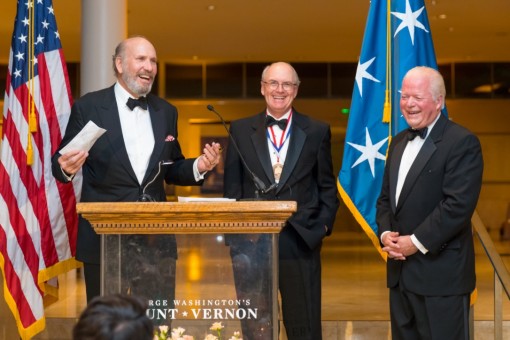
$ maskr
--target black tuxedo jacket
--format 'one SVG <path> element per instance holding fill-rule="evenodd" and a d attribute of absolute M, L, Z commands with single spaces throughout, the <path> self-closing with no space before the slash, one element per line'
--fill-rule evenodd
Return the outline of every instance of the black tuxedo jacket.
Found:
<path fill-rule="evenodd" d="M 177 112 L 176 108 L 164 100 L 152 94 L 147 96 L 149 110 L 155 142 L 154 147 L 143 182 L 139 184 L 130 162 L 123 138 L 113 85 L 112 87 L 86 94 L 74 103 L 64 137 L 59 148 L 52 158 L 52 173 L 60 182 L 67 182 L 58 164 L 59 150 L 67 144 L 85 125 L 88 121 L 92 121 L 98 126 L 108 131 L 98 139 L 89 152 L 88 158 L 82 168 L 83 180 L 81 195 L 81 202 L 110 202 L 137 201 L 145 188 L 145 192 L 158 201 L 166 201 L 163 182 L 184 185 L 194 185 L 201 184 L 195 181 L 192 168 L 194 159 L 184 159 L 177 138 Z M 80 217 L 79 221 L 76 258 L 81 261 L 91 263 L 99 263 L 99 238 L 87 221 Z M 162 166 L 158 176 L 159 161 L 173 160 L 175 164 Z M 174 253 L 176 247 L 170 247 Z M 156 177 L 152 183 L 147 184 Z"/>
<path fill-rule="evenodd" d="M 288 200 L 297 201 L 297 212 L 292 215 L 287 224 L 294 228 L 306 243 L 311 250 L 319 246 L 326 235 L 331 233 L 336 213 L 339 203 L 337 196 L 336 180 L 333 175 L 330 140 L 331 136 L 329 126 L 297 112 L 293 111 L 288 151 L 278 187 L 263 197 L 269 200 Z M 265 111 L 260 114 L 232 122 L 230 130 L 248 166 L 268 187 L 275 183 L 267 140 L 267 129 L 265 125 Z M 225 166 L 224 193 L 225 197 L 240 199 L 255 197 L 256 188 L 252 179 L 248 173 L 234 147 L 230 145 L 228 149 Z"/>
<path fill-rule="evenodd" d="M 405 131 L 395 136 L 390 146 L 380 196 L 377 202 L 377 222 L 379 229 L 379 238 L 384 231 L 397 231 L 402 235 L 413 235 L 430 251 L 424 255 L 420 251 L 403 261 L 387 259 L 387 287 L 395 287 L 401 279 L 407 289 L 417 294 L 433 296 L 469 294 L 475 287 L 474 251 L 471 218 L 477 203 L 481 187 L 483 164 L 480 144 L 477 137 L 464 128 L 450 121 L 441 115 L 423 145 L 410 169 L 405 181 L 397 205 L 395 197 L 399 166 L 407 141 Z"/>

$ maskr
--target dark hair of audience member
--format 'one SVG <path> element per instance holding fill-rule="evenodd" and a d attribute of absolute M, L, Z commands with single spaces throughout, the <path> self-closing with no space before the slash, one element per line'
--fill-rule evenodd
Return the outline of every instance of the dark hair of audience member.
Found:
<path fill-rule="evenodd" d="M 146 315 L 146 305 L 139 299 L 135 297 L 126 295 L 114 294 L 116 295 L 103 296 L 94 298 L 87 306 L 81 315 L 73 330 L 73 340 L 152 340 L 154 336 L 154 330 L 152 322 Z"/>

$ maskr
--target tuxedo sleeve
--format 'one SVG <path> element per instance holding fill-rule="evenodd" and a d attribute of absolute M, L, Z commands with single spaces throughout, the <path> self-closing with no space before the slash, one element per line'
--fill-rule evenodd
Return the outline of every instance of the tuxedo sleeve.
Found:
<path fill-rule="evenodd" d="M 336 179 L 333 174 L 333 169 L 331 151 L 331 132 L 329 126 L 320 145 L 320 148 L 317 156 L 318 162 L 318 173 L 317 178 L 319 193 L 320 206 L 319 221 L 322 221 L 322 225 L 318 226 L 320 228 L 324 228 L 325 225 L 328 228 L 327 235 L 331 234 L 333 228 L 334 222 L 339 205 L 339 201 L 337 195 Z"/>
<path fill-rule="evenodd" d="M 70 182 L 64 175 L 60 166 L 57 159 L 61 156 L 60 151 L 65 146 L 82 130 L 85 125 L 83 116 L 82 111 L 80 107 L 79 102 L 75 102 L 75 103 L 72 107 L 70 117 L 66 129 L 64 136 L 57 150 L 52 157 L 52 173 L 55 178 L 59 181 L 65 183 Z"/>
<path fill-rule="evenodd" d="M 391 226 L 391 214 L 390 191 L 389 187 L 390 185 L 389 181 L 390 165 L 393 152 L 394 141 L 390 146 L 383 176 L 383 180 L 378 199 L 376 203 L 376 222 L 378 226 L 378 239 L 381 240 L 381 235 L 385 232 L 392 231 Z"/>
<path fill-rule="evenodd" d="M 459 138 L 449 151 L 450 153 L 444 166 L 444 175 L 442 183 L 443 198 L 414 232 L 416 237 L 432 254 L 440 252 L 443 246 L 467 228 L 471 227 L 470 221 L 478 200 L 481 187 L 483 164 L 480 141 L 474 134 L 467 134 L 463 138 Z"/>

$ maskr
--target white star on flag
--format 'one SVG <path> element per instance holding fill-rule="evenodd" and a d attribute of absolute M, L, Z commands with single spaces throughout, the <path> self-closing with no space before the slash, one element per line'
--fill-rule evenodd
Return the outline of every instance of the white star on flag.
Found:
<path fill-rule="evenodd" d="M 34 44 L 36 45 L 40 43 L 43 44 L 44 39 L 45 38 L 40 35 L 38 35 L 36 39 L 36 42 Z"/>
<path fill-rule="evenodd" d="M 355 78 L 361 98 L 362 96 L 362 82 L 363 78 L 365 78 L 371 80 L 375 82 L 380 82 L 379 80 L 374 77 L 369 73 L 366 71 L 371 64 L 373 63 L 376 58 L 377 57 L 373 57 L 373 58 L 361 64 L 358 61 L 358 65 Z"/>
<path fill-rule="evenodd" d="M 375 159 L 385 160 L 385 155 L 381 154 L 379 150 L 389 138 L 387 137 L 375 144 L 372 144 L 372 142 L 368 128 L 366 126 L 366 141 L 364 146 L 348 142 L 348 144 L 354 148 L 362 153 L 360 156 L 350 168 L 353 168 L 365 161 L 368 161 L 373 178 L 375 177 L 375 173 L 374 169 L 375 163 Z"/>
<path fill-rule="evenodd" d="M 21 60 L 24 60 L 24 53 L 22 53 L 18 51 L 18 53 L 14 56 L 19 60 L 17 61 Z"/>
<path fill-rule="evenodd" d="M 20 40 L 20 43 L 27 42 L 26 38 L 28 37 L 22 34 L 21 35 L 18 39 Z"/>
<path fill-rule="evenodd" d="M 395 12 L 391 12 L 392 16 L 393 15 L 402 21 L 396 30 L 394 36 L 395 37 L 398 33 L 400 31 L 406 27 L 408 28 L 411 39 L 412 45 L 414 45 L 415 27 L 422 29 L 426 32 L 429 32 L 422 23 L 417 20 L 417 19 L 421 14 L 425 7 L 423 6 L 419 9 L 417 11 L 413 12 L 410 5 L 409 0 L 406 0 L 406 9 L 405 13 Z"/>

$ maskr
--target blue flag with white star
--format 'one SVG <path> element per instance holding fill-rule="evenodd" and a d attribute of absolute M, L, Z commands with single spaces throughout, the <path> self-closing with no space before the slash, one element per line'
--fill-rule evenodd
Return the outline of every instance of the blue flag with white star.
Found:
<path fill-rule="evenodd" d="M 408 127 L 407 123 L 400 112 L 399 104 L 402 79 L 407 71 L 415 66 L 437 67 L 430 28 L 423 0 L 372 0 L 370 6 L 361 53 L 356 74 L 346 135 L 342 166 L 338 179 L 339 192 L 344 202 L 384 258 L 386 254 L 382 252 L 377 234 L 376 213 L 376 202 L 381 188 L 387 149 L 393 135 Z"/>

